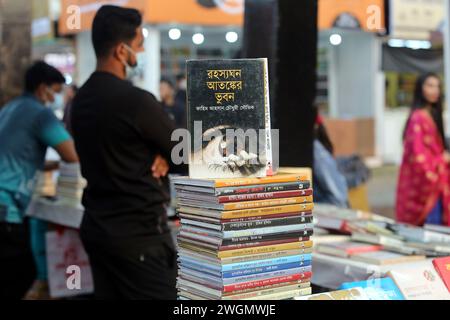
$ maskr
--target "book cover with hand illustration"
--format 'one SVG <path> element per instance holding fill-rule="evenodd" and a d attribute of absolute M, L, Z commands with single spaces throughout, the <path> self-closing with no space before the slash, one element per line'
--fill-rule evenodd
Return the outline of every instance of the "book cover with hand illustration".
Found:
<path fill-rule="evenodd" d="M 270 124 L 270 114 L 268 68 L 267 59 L 239 59 L 235 60 L 191 60 L 187 62 L 188 92 L 188 126 L 191 136 L 191 152 L 189 162 L 189 177 L 198 179 L 213 178 L 263 177 L 273 175 L 272 160 L 272 148 Z"/>

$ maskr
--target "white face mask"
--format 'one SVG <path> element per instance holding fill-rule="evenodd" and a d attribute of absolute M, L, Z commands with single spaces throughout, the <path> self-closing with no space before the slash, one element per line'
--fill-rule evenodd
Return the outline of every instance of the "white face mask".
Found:
<path fill-rule="evenodd" d="M 134 55 L 136 59 L 136 63 L 135 65 L 131 65 L 127 62 L 129 61 L 124 60 L 123 63 L 126 68 L 126 78 L 130 80 L 137 76 L 143 68 L 145 64 L 145 58 L 144 53 L 137 53 L 132 49 L 128 45 L 124 44 L 125 48 L 133 55 Z"/>
<path fill-rule="evenodd" d="M 182 90 L 187 90 L 187 80 L 186 79 L 182 80 L 179 84 L 179 89 Z"/>
<path fill-rule="evenodd" d="M 56 111 L 64 109 L 64 94 L 62 93 L 56 93 L 52 90 L 49 88 L 46 90 L 54 97 L 54 101 L 52 102 L 48 102 L 47 101 L 46 106 L 50 108 L 51 110 Z"/>

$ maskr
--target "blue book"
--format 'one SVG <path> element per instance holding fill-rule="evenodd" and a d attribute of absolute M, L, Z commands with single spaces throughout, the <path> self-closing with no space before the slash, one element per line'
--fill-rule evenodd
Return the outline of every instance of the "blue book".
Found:
<path fill-rule="evenodd" d="M 406 300 L 394 282 L 391 278 L 382 278 L 380 279 L 373 279 L 365 281 L 346 283 L 342 284 L 339 290 L 343 290 L 348 289 L 359 287 L 363 288 L 370 299 L 371 300 Z"/>
<path fill-rule="evenodd" d="M 249 269 L 242 269 L 240 270 L 223 272 L 223 278 L 231 278 L 243 276 L 256 274 L 276 271 L 285 270 L 294 268 L 310 266 L 312 261 L 308 260 L 306 261 L 295 262 L 291 263 L 274 265 Z"/>
<path fill-rule="evenodd" d="M 304 254 L 300 255 L 296 255 L 276 258 L 272 259 L 268 259 L 253 261 L 236 263 L 224 265 L 222 267 L 222 271 L 231 271 L 243 269 L 247 269 L 267 266 L 280 264 L 284 264 L 303 261 L 311 261 L 313 255 L 309 254 Z"/>
<path fill-rule="evenodd" d="M 179 262 L 182 264 L 187 264 L 195 266 L 199 269 L 205 270 L 209 270 L 212 272 L 222 272 L 239 270 L 244 269 L 248 269 L 267 266 L 283 264 L 306 261 L 311 261 L 312 258 L 312 254 L 300 254 L 302 255 L 297 255 L 275 258 L 244 262 L 222 265 L 223 266 L 209 264 L 200 260 L 195 259 L 186 257 L 179 257 Z"/>

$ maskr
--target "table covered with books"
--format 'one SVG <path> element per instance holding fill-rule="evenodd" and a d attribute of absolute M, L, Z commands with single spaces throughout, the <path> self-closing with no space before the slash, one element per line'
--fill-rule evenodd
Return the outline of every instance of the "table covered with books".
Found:
<path fill-rule="evenodd" d="M 337 290 L 362 287 L 371 292 L 367 298 L 375 300 L 400 300 L 404 299 L 421 300 L 427 299 L 450 300 L 450 228 L 441 226 L 427 225 L 423 227 L 418 227 L 396 223 L 392 220 L 375 214 L 347 209 L 341 209 L 333 206 L 316 204 L 314 212 L 315 222 L 315 231 L 312 269 L 313 273 L 312 284 L 326 290 Z"/>

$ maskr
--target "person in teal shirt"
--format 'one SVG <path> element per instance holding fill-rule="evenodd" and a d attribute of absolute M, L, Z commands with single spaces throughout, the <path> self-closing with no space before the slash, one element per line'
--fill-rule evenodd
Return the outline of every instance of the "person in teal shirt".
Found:
<path fill-rule="evenodd" d="M 0 278 L 0 299 L 21 299 L 25 294 L 35 279 L 36 269 L 31 248 L 28 220 L 24 216 L 30 202 L 35 185 L 37 171 L 49 169 L 53 165 L 45 163 L 45 155 L 48 147 L 54 148 L 58 153 L 63 161 L 70 163 L 79 162 L 72 139 L 62 124 L 55 116 L 51 107 L 61 103 L 61 94 L 65 80 L 64 76 L 57 70 L 44 62 L 39 61 L 33 64 L 27 71 L 25 77 L 25 94 L 11 101 L 0 109 Z"/>

